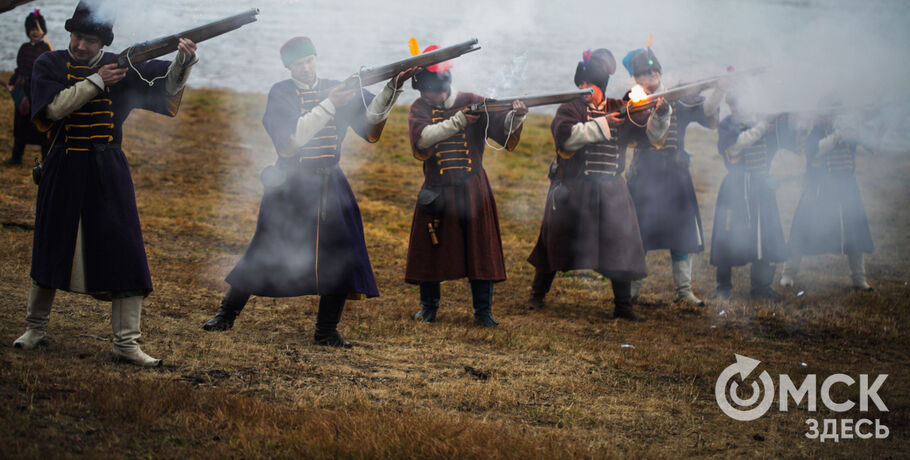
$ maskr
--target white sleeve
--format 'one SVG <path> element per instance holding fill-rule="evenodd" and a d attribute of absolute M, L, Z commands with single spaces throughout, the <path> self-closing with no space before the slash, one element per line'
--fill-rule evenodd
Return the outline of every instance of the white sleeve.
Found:
<path fill-rule="evenodd" d="M 464 113 L 459 111 L 453 116 L 440 122 L 424 127 L 416 144 L 418 149 L 423 150 L 451 137 L 464 129 L 467 125 L 467 119 Z"/>
<path fill-rule="evenodd" d="M 820 156 L 825 155 L 832 151 L 837 144 L 840 140 L 840 136 L 838 132 L 834 132 L 819 141 L 818 146 L 818 155 Z"/>
<path fill-rule="evenodd" d="M 706 117 L 711 124 L 716 125 L 719 115 L 719 106 L 725 95 L 725 91 L 719 86 L 715 86 L 715 88 L 702 105 L 703 110 Z"/>
<path fill-rule="evenodd" d="M 375 125 L 383 121 L 387 118 L 389 109 L 394 105 L 398 98 L 403 92 L 403 90 L 393 88 L 390 81 L 377 96 L 372 100 L 367 109 L 366 116 L 366 120 L 369 125 Z"/>
<path fill-rule="evenodd" d="M 292 149 L 297 150 L 306 145 L 318 131 L 319 131 L 331 120 L 335 113 L 335 108 L 333 104 L 329 99 L 325 99 L 312 110 L 301 116 L 298 120 L 296 132 L 290 137 L 290 145 Z"/>
<path fill-rule="evenodd" d="M 184 64 L 182 55 L 179 52 L 176 59 L 170 64 L 168 70 L 165 89 L 168 95 L 172 95 L 176 94 L 183 89 L 189 77 L 191 67 L 198 62 L 198 55 L 195 55 L 191 62 Z"/>
<path fill-rule="evenodd" d="M 646 132 L 649 140 L 652 144 L 661 141 L 669 128 L 672 111 L 672 107 L 669 107 L 666 113 L 662 115 L 658 115 L 657 110 L 652 111 L 647 123 Z"/>
<path fill-rule="evenodd" d="M 105 86 L 101 77 L 97 74 L 93 74 L 85 79 L 60 92 L 54 97 L 53 101 L 46 106 L 45 110 L 45 114 L 48 119 L 55 121 L 63 119 L 73 112 L 82 107 L 96 96 L 103 90 Z"/>
<path fill-rule="evenodd" d="M 505 118 L 504 127 L 506 131 L 507 136 L 517 131 L 524 121 L 525 121 L 526 115 L 516 116 L 514 110 L 512 110 L 507 114 Z"/>
<path fill-rule="evenodd" d="M 561 150 L 567 152 L 574 152 L 589 144 L 605 141 L 611 139 L 611 134 L 608 123 L 605 117 L 598 117 L 586 122 L 580 122 L 573 125 L 570 136 L 562 145 Z"/>
<path fill-rule="evenodd" d="M 755 126 L 740 133 L 735 144 L 729 147 L 726 152 L 730 160 L 737 158 L 743 149 L 753 144 L 763 137 L 771 125 L 766 121 L 762 121 Z"/>

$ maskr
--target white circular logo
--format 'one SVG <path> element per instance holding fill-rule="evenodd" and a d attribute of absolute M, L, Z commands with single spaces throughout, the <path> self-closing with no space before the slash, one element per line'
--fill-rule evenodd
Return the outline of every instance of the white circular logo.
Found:
<path fill-rule="evenodd" d="M 723 370 L 719 376 L 715 386 L 715 395 L 717 403 L 724 413 L 735 420 L 744 421 L 754 420 L 765 414 L 770 408 L 773 402 L 774 394 L 773 380 L 766 370 L 758 376 L 762 383 L 764 395 L 758 403 L 762 390 L 757 381 L 753 380 L 751 386 L 752 391 L 750 397 L 744 399 L 739 397 L 737 392 L 739 385 L 735 379 L 729 385 L 729 390 L 727 390 L 729 382 L 739 373 L 741 383 L 745 383 L 747 377 L 761 362 L 751 358 L 736 354 L 736 362 Z"/>

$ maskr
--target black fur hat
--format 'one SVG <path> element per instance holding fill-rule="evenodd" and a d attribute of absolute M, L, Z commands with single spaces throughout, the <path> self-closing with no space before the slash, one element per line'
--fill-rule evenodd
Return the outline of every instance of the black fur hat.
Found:
<path fill-rule="evenodd" d="M 86 1 L 80 0 L 72 17 L 65 22 L 65 30 L 69 32 L 77 32 L 85 34 L 98 36 L 102 41 L 105 46 L 111 45 L 114 37 L 112 28 L 113 26 L 113 18 L 101 17 L 97 8 L 101 3 L 100 1 L 91 2 L 92 6 Z"/>
<path fill-rule="evenodd" d="M 412 77 L 412 88 L 419 91 L 443 92 L 450 90 L 452 78 L 450 70 L 446 70 L 439 72 L 435 72 L 425 69 L 419 72 Z"/>
<path fill-rule="evenodd" d="M 580 86 L 584 81 L 600 87 L 604 92 L 610 77 L 615 71 L 616 67 L 616 62 L 612 53 L 607 49 L 602 49 L 588 50 L 583 53 L 583 60 L 578 63 L 575 74 L 574 79 L 576 86 Z"/>
<path fill-rule="evenodd" d="M 40 10 L 36 9 L 27 15 L 25 21 L 25 31 L 27 36 L 30 30 L 37 28 L 39 28 L 41 32 L 46 34 L 47 30 L 46 23 L 44 17 L 40 14 Z"/>

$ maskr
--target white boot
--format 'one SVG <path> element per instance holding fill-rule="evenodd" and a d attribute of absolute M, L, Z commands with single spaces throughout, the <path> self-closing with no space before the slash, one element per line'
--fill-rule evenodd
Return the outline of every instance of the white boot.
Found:
<path fill-rule="evenodd" d="M 112 352 L 115 360 L 127 362 L 144 367 L 156 367 L 161 365 L 161 360 L 150 357 L 140 349 L 137 340 L 140 336 L 140 324 L 142 296 L 117 298 L 112 301 L 112 327 L 114 335 Z"/>
<path fill-rule="evenodd" d="M 633 302 L 637 302 L 639 298 L 641 290 L 643 280 L 632 280 L 631 283 L 631 298 Z"/>
<path fill-rule="evenodd" d="M 13 344 L 15 348 L 32 349 L 44 342 L 52 304 L 56 290 L 52 289 L 42 288 L 32 282 L 28 297 L 26 322 L 27 328 L 26 332 L 17 339 Z"/>
<path fill-rule="evenodd" d="M 793 256 L 790 260 L 785 263 L 783 268 L 781 277 L 779 281 L 780 286 L 785 287 L 793 287 L 795 284 L 795 279 L 798 273 L 801 263 L 801 256 Z"/>
<path fill-rule="evenodd" d="M 873 289 L 867 282 L 865 276 L 864 253 L 860 253 L 858 254 L 848 254 L 848 264 L 850 268 L 852 284 L 854 288 L 864 291 L 873 291 Z"/>
<path fill-rule="evenodd" d="M 676 260 L 672 261 L 673 276 L 677 292 L 677 296 L 676 301 L 681 301 L 693 306 L 703 307 L 706 303 L 694 295 L 691 288 L 691 273 L 692 263 L 690 258 L 685 260 Z"/>

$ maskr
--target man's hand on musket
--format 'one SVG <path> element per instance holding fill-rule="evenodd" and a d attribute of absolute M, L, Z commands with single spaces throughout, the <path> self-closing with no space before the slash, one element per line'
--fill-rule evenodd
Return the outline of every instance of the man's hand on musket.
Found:
<path fill-rule="evenodd" d="M 522 116 L 527 114 L 529 110 L 527 106 L 523 101 L 519 100 L 515 100 L 512 105 L 512 109 L 516 116 Z"/>
<path fill-rule="evenodd" d="M 480 117 L 480 113 L 474 113 L 470 111 L 469 107 L 464 107 L 466 108 L 462 109 L 462 113 L 464 114 L 468 124 L 472 124 L 478 121 Z"/>
<path fill-rule="evenodd" d="M 111 86 L 120 82 L 127 74 L 128 68 L 122 68 L 118 67 L 117 63 L 111 63 L 101 67 L 97 72 L 104 82 L 105 86 Z"/>
<path fill-rule="evenodd" d="M 405 82 L 415 75 L 415 74 L 422 69 L 419 67 L 413 67 L 405 70 L 397 74 L 393 79 L 392 83 L 396 89 L 401 89 Z"/>
<path fill-rule="evenodd" d="M 669 103 L 663 98 L 658 98 L 656 103 L 655 108 L 657 115 L 662 116 L 666 114 L 670 107 Z"/>
<path fill-rule="evenodd" d="M 609 126 L 619 126 L 623 124 L 626 118 L 618 113 L 614 112 L 604 116 L 607 121 Z"/>
<path fill-rule="evenodd" d="M 355 89 L 345 89 L 343 83 L 330 89 L 328 96 L 328 98 L 336 108 L 343 107 L 350 103 L 355 93 Z"/>
<path fill-rule="evenodd" d="M 182 64 L 189 63 L 193 61 L 195 57 L 197 46 L 192 40 L 185 38 L 179 38 L 178 45 L 178 54 L 181 59 Z"/>

